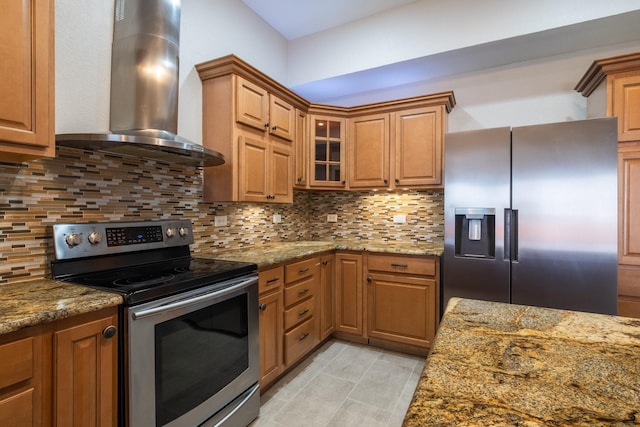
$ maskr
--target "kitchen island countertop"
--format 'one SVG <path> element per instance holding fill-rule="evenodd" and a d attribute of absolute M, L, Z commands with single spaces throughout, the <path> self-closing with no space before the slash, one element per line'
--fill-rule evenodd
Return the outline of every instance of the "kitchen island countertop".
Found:
<path fill-rule="evenodd" d="M 585 426 L 640 425 L 640 320 L 621 317 L 453 298 L 449 303 L 434 344 L 428 357 L 402 427 L 435 425 L 442 426 L 559 426 L 576 425 Z"/>

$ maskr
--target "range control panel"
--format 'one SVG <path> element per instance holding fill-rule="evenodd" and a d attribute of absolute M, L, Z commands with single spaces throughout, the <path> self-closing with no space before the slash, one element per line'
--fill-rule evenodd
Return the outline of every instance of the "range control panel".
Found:
<path fill-rule="evenodd" d="M 53 225 L 56 259 L 67 259 L 111 254 L 116 253 L 157 249 L 167 247 L 188 245 L 194 242 L 191 222 L 187 220 L 161 220 L 157 221 L 129 222 L 112 222 L 73 224 L 57 224 Z"/>

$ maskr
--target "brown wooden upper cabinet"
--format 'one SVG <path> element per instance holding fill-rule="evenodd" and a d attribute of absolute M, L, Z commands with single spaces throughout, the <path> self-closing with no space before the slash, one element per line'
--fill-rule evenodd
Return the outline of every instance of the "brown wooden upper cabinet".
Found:
<path fill-rule="evenodd" d="M 377 188 L 396 189 L 426 189 L 443 187 L 443 148 L 447 114 L 456 103 L 452 91 L 352 107 L 343 107 L 310 103 L 235 56 L 230 55 L 195 66 L 203 83 L 203 145 L 225 155 L 225 165 L 204 169 L 204 201 L 256 201 L 292 203 L 293 188 L 320 190 L 356 190 Z"/>
<path fill-rule="evenodd" d="M 638 196 L 640 192 L 640 53 L 634 53 L 594 61 L 575 88 L 579 92 L 587 98 L 587 117 L 617 116 L 618 120 L 618 249 L 618 315 L 640 318 L 640 200 Z"/>
<path fill-rule="evenodd" d="M 2 13 L 0 13 L 0 46 L 2 46 L 2 61 L 3 65 L 0 69 L 0 162 L 20 162 L 40 157 L 51 157 L 55 156 L 54 120 L 54 5 L 52 0 L 35 0 L 31 1 L 7 0 L 2 3 Z"/>
<path fill-rule="evenodd" d="M 311 135 L 309 139 L 310 143 L 311 175 L 309 182 L 310 187 L 316 188 L 333 189 L 344 189 L 346 185 L 346 155 L 345 120 L 339 117 L 316 115 L 310 115 L 310 127 Z"/>
<path fill-rule="evenodd" d="M 295 110 L 293 106 L 257 85 L 250 82 L 242 77 L 238 77 L 236 84 L 236 121 L 241 123 L 269 133 L 289 141 L 293 141 L 295 132 Z"/>
<path fill-rule="evenodd" d="M 348 188 L 425 188 L 442 186 L 443 147 L 446 112 L 446 99 L 441 99 L 442 104 L 408 109 L 402 109 L 402 99 L 391 108 L 400 110 L 356 117 L 349 119 L 349 177 Z"/>

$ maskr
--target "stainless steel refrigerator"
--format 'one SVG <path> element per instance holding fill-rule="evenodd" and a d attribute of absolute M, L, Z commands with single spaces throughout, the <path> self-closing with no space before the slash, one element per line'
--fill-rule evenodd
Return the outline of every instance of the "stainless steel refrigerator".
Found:
<path fill-rule="evenodd" d="M 445 249 L 443 259 L 443 306 L 453 296 L 564 309 L 612 314 L 617 313 L 617 119 L 605 118 L 512 128 L 498 128 L 446 134 L 445 143 Z"/>

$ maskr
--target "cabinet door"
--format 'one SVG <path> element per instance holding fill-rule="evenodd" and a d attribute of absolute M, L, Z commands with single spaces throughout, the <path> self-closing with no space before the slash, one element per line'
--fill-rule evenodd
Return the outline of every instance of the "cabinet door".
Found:
<path fill-rule="evenodd" d="M 619 235 L 618 242 L 619 246 L 618 255 L 618 260 L 620 264 L 632 265 L 640 265 L 640 147 L 636 147 L 637 151 L 635 150 L 627 151 L 620 148 L 619 155 L 618 171 L 619 177 L 618 189 L 619 195 Z"/>
<path fill-rule="evenodd" d="M 50 373 L 43 373 L 43 336 L 26 331 L 21 331 L 0 338 L 9 342 L 0 343 L 0 392 L 0 426 L 37 426 L 47 424 L 42 418 L 42 400 L 43 378 Z"/>
<path fill-rule="evenodd" d="M 635 76 L 615 77 L 613 85 L 613 116 L 618 116 L 618 139 L 620 142 L 625 141 L 640 141 L 640 74 Z"/>
<path fill-rule="evenodd" d="M 270 180 L 269 195 L 271 196 L 268 201 L 280 203 L 293 203 L 292 170 L 292 164 L 291 151 L 289 147 L 280 144 L 272 143 L 270 149 L 270 158 L 271 166 L 268 172 Z"/>
<path fill-rule="evenodd" d="M 102 333 L 109 327 L 117 325 L 117 314 L 61 330 L 55 333 L 55 388 L 57 399 L 55 403 L 55 412 L 56 424 L 60 426 L 115 426 L 117 419 L 117 389 L 116 385 L 117 361 L 117 337 Z"/>
<path fill-rule="evenodd" d="M 279 376 L 283 368 L 283 298 L 281 290 L 260 297 L 259 302 L 260 313 L 259 314 L 259 333 L 260 355 L 260 386 L 264 386 L 272 381 Z"/>
<path fill-rule="evenodd" d="M 236 82 L 236 121 L 259 130 L 266 131 L 269 125 L 269 95 L 267 91 L 243 78 L 238 76 Z"/>
<path fill-rule="evenodd" d="M 294 149 L 294 187 L 306 188 L 308 183 L 308 173 L 309 161 L 308 150 L 307 115 L 303 112 L 299 110 L 296 110 L 296 129 Z"/>
<path fill-rule="evenodd" d="M 2 13 L 0 13 L 0 46 L 2 46 L 2 66 L 0 70 L 0 151 L 3 152 L 0 157 L 3 161 L 22 161 L 41 156 L 53 157 L 55 153 L 54 128 L 54 101 L 53 38 L 54 12 L 53 1 L 47 0 L 7 0 L 2 2 Z"/>
<path fill-rule="evenodd" d="M 294 107 L 288 103 L 273 95 L 270 95 L 269 112 L 269 132 L 274 135 L 289 141 L 294 141 L 296 116 Z"/>
<path fill-rule="evenodd" d="M 269 147 L 268 143 L 262 140 L 245 136 L 241 136 L 239 146 L 240 153 L 239 172 L 240 186 L 240 201 L 264 202 L 269 200 L 267 197 L 269 193 L 267 176 L 269 153 Z"/>
<path fill-rule="evenodd" d="M 437 185 L 442 183 L 443 122 L 444 116 L 443 107 L 427 107 L 403 111 L 395 113 L 395 129 L 394 138 L 395 170 L 394 184 L 398 187 L 419 187 Z"/>
<path fill-rule="evenodd" d="M 345 153 L 345 121 L 341 119 L 323 116 L 311 116 L 310 123 L 310 130 L 311 134 L 310 139 L 310 179 L 309 186 L 316 188 L 327 188 L 331 189 L 340 188 L 346 188 Z"/>
<path fill-rule="evenodd" d="M 349 188 L 357 188 L 387 187 L 389 175 L 389 114 L 377 114 L 349 119 Z"/>
<path fill-rule="evenodd" d="M 336 254 L 336 278 L 335 282 L 336 290 L 336 321 L 335 330 L 338 331 L 361 335 L 363 334 L 363 316 L 362 255 L 358 254 Z"/>
<path fill-rule="evenodd" d="M 367 332 L 369 337 L 383 339 L 423 347 L 428 347 L 432 345 L 435 334 L 436 323 L 435 302 L 435 280 L 418 277 L 412 277 L 397 275 L 388 275 L 370 273 L 367 278 L 368 316 L 368 323 Z"/>
<path fill-rule="evenodd" d="M 320 287 L 317 300 L 319 304 L 319 309 L 315 312 L 319 313 L 319 339 L 323 340 L 331 335 L 335 329 L 335 293 L 334 270 L 335 263 L 333 254 L 321 257 L 320 274 Z"/>

